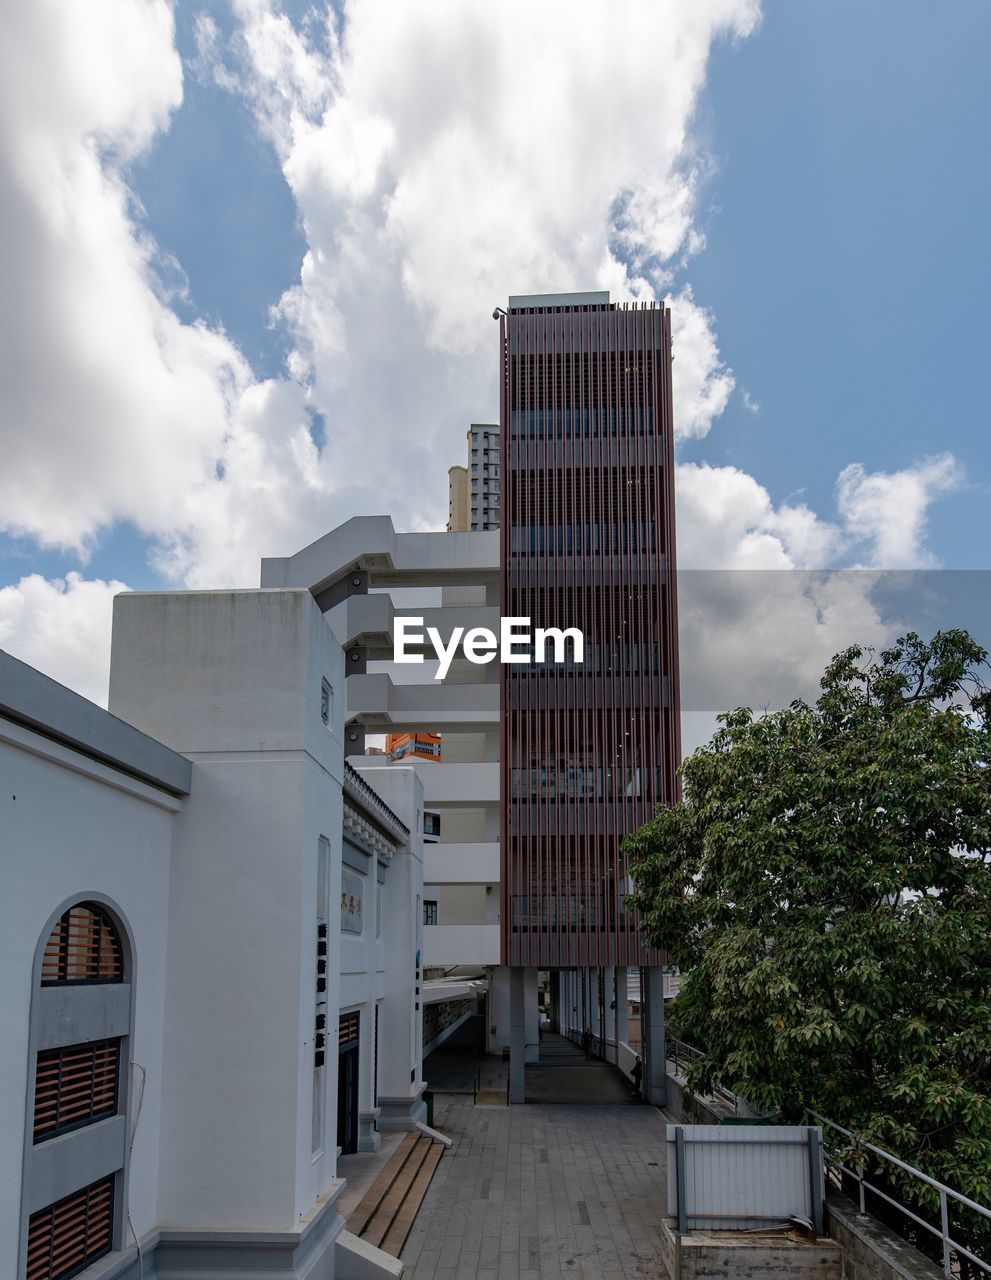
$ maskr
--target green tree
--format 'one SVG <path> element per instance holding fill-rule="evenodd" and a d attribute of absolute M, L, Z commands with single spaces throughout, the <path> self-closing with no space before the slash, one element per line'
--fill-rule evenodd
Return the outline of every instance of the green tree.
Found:
<path fill-rule="evenodd" d="M 679 1034 L 705 1051 L 688 1082 L 699 1093 L 717 1084 L 743 1093 L 755 1106 L 795 1119 L 808 1105 L 985 1204 L 991 1202 L 991 821 L 989 698 L 980 676 L 988 655 L 964 631 L 945 631 L 926 644 L 911 633 L 880 655 L 856 646 L 836 656 L 825 671 L 820 699 L 757 717 L 744 708 L 725 715 L 712 740 L 683 763 L 684 803 L 664 810 L 624 842 L 637 888 L 632 900 L 649 943 L 665 948 L 685 975 L 674 1013 Z"/>

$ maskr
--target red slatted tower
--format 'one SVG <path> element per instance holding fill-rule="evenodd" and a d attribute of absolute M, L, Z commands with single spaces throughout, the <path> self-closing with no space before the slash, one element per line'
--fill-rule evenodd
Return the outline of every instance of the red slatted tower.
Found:
<path fill-rule="evenodd" d="M 670 315 L 662 303 L 613 305 L 603 294 L 511 300 L 501 324 L 501 457 L 502 461 L 501 594 L 503 615 L 530 617 L 535 626 L 581 627 L 587 644 L 584 665 L 504 665 L 501 670 L 501 753 L 502 962 L 507 965 L 549 967 L 660 965 L 664 957 L 640 944 L 635 918 L 624 907 L 628 876 L 619 848 L 621 837 L 649 817 L 657 805 L 677 800 L 680 740 L 671 377 Z"/>

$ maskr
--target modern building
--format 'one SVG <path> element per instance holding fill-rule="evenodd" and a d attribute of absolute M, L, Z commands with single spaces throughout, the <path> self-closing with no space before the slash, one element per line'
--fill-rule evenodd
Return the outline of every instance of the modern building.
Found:
<path fill-rule="evenodd" d="M 0 652 L 0 773 L 5 781 L 0 832 L 6 891 L 0 903 L 0 958 L 5 976 L 0 1049 L 0 1274 L 16 1280 L 60 1280 L 85 1269 L 86 1280 L 270 1274 L 289 1277 L 395 1274 L 398 1264 L 347 1234 L 339 1211 L 338 1154 L 376 1148 L 381 1130 L 411 1128 L 424 1118 L 421 1005 L 423 793 L 415 770 L 378 761 L 354 768 L 344 760 L 344 655 L 308 591 L 125 594 L 116 599 L 109 713 Z M 452 989 L 434 1000 L 429 1033 L 459 1017 L 466 992 Z"/>
<path fill-rule="evenodd" d="M 468 462 L 466 467 L 456 466 L 449 468 L 449 514 L 447 528 L 449 532 L 481 532 L 498 529 L 500 523 L 501 491 L 500 428 L 498 424 L 471 424 L 467 432 L 468 446 Z"/>
<path fill-rule="evenodd" d="M 437 668 L 425 643 L 419 647 L 425 661 L 399 666 L 392 663 L 396 616 L 417 615 L 448 642 L 456 627 L 486 626 L 498 631 L 499 562 L 497 532 L 397 533 L 388 517 L 357 517 L 291 557 L 262 561 L 262 586 L 308 588 L 345 650 L 344 708 L 346 749 L 353 764 L 383 759 L 365 755 L 366 734 L 441 735 L 442 760 L 407 757 L 422 782 L 432 835 L 424 850 L 424 897 L 425 901 L 424 964 L 428 969 L 461 970 L 467 978 L 499 965 L 499 678 L 497 664 L 474 665 L 458 652 L 444 681 L 434 679 Z M 508 1027 L 497 1020 L 490 1025 L 490 1046 L 508 1044 Z M 416 605 L 408 604 L 411 589 L 416 591 Z"/>
<path fill-rule="evenodd" d="M 440 762 L 442 758 L 442 743 L 440 734 L 423 732 L 386 735 L 385 751 L 391 763 L 396 763 L 409 758 Z"/>
<path fill-rule="evenodd" d="M 386 517 L 354 519 L 290 558 L 262 561 L 262 586 L 309 588 L 345 647 L 348 751 L 363 752 L 365 733 L 443 734 L 443 761 L 416 761 L 429 807 L 441 815 L 440 840 L 425 849 L 424 952 L 426 965 L 488 972 L 487 1036 L 490 1052 L 510 1045 L 514 1098 L 523 1101 L 523 1064 L 538 1057 L 537 972 L 549 971 L 554 1026 L 573 1036 L 590 1027 L 610 1059 L 619 1063 L 626 1040 L 627 968 L 640 969 L 642 1042 L 648 1097 L 663 1100 L 663 955 L 644 948 L 625 900 L 631 887 L 619 846 L 624 835 L 678 795 L 679 723 L 669 316 L 664 305 L 613 305 L 606 293 L 513 297 L 501 319 L 501 426 L 471 426 L 468 518 L 458 516 L 460 498 L 452 487 L 449 534 L 397 534 Z M 425 649 L 422 666 L 391 666 L 395 618 L 414 613 L 448 640 L 456 626 L 498 628 L 499 616 L 530 617 L 534 626 L 580 627 L 586 639 L 585 662 L 560 665 L 471 665 L 459 650 L 443 682 Z M 434 605 L 408 605 L 408 588 L 437 588 Z"/>
<path fill-rule="evenodd" d="M 503 510 L 500 534 L 501 606 L 504 614 L 531 618 L 533 626 L 581 629 L 585 661 L 501 666 L 501 956 L 513 973 L 512 1004 L 522 1004 L 526 970 L 554 969 L 552 1004 L 569 1033 L 587 1027 L 604 1040 L 620 1041 L 607 1015 L 623 1006 L 617 969 L 640 965 L 645 989 L 644 1034 L 648 1097 L 663 1090 L 662 954 L 645 949 L 626 901 L 631 879 L 620 848 L 622 837 L 677 797 L 680 752 L 670 320 L 664 304 L 614 304 L 607 293 L 513 296 L 500 319 Z M 522 1100 L 523 1013 L 514 1008 L 513 1093 Z"/>

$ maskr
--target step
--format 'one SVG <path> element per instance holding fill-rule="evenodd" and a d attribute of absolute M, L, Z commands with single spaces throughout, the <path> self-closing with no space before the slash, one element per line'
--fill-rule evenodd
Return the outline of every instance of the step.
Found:
<path fill-rule="evenodd" d="M 444 1151 L 444 1146 L 440 1143 L 431 1142 L 430 1149 L 380 1246 L 384 1252 L 398 1259 L 405 1243 Z"/>
<path fill-rule="evenodd" d="M 369 1189 L 347 1219 L 346 1229 L 354 1235 L 361 1236 L 379 1207 L 382 1201 L 420 1139 L 421 1135 L 415 1132 L 405 1134 L 396 1150 Z"/>
<path fill-rule="evenodd" d="M 430 1138 L 423 1136 L 417 1141 L 372 1218 L 360 1236 L 375 1247 L 380 1247 L 415 1180 L 433 1144 Z"/>

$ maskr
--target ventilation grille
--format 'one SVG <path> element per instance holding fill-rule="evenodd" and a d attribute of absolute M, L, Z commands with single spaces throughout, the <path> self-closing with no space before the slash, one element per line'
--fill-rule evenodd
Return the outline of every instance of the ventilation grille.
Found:
<path fill-rule="evenodd" d="M 343 1047 L 359 1040 L 359 1013 L 354 1013 L 340 1016 L 339 1025 L 339 1046 Z"/>
<path fill-rule="evenodd" d="M 43 1051 L 38 1054 L 35 1090 L 34 1141 L 38 1142 L 62 1132 L 113 1114 L 117 1111 L 120 1041 L 115 1039 L 87 1045 Z"/>
<path fill-rule="evenodd" d="M 74 983 L 122 982 L 124 978 L 123 951 L 118 933 L 108 914 L 97 903 L 77 903 L 62 915 L 50 935 L 43 958 L 41 981 L 42 986 Z"/>
<path fill-rule="evenodd" d="M 26 1280 L 64 1280 L 77 1274 L 96 1259 L 110 1251 L 112 1244 L 113 1212 L 113 1175 L 33 1214 L 30 1218 L 26 1275 Z"/>

